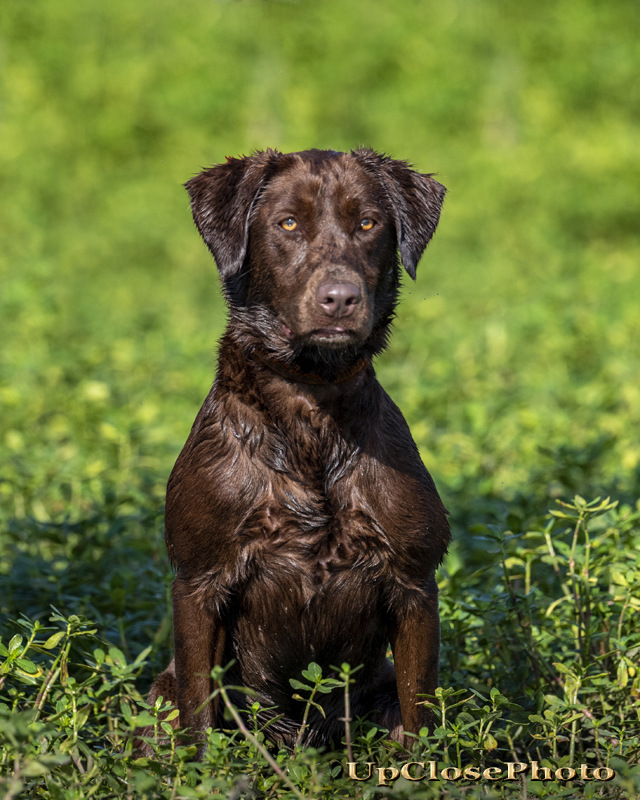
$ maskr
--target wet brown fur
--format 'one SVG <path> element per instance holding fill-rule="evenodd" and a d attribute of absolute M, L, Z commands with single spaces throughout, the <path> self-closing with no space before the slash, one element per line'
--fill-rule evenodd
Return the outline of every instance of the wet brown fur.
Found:
<path fill-rule="evenodd" d="M 416 734 L 430 719 L 416 696 L 436 689 L 440 633 L 435 572 L 451 538 L 445 510 L 398 408 L 380 386 L 370 363 L 348 380 L 336 381 L 363 358 L 369 360 L 385 347 L 397 299 L 401 261 L 411 276 L 437 224 L 445 189 L 431 177 L 411 170 L 407 164 L 362 148 L 349 154 L 316 150 L 287 154 L 267 150 L 208 169 L 187 183 L 196 224 L 217 262 L 229 307 L 229 323 L 220 345 L 217 376 L 169 480 L 166 509 L 166 545 L 177 572 L 173 587 L 175 661 L 154 681 L 149 702 L 161 695 L 177 704 L 181 715 L 172 724 L 189 727 L 199 740 L 207 727 L 222 725 L 222 708 L 205 702 L 213 689 L 210 670 L 236 659 L 225 682 L 252 688 L 263 707 L 278 707 L 262 716 L 263 721 L 282 714 L 268 729 L 271 738 L 292 744 L 299 730 L 305 705 L 293 699 L 290 683 L 313 660 L 329 675 L 333 664 L 363 665 L 351 694 L 352 718 L 369 714 L 401 741 L 403 729 Z M 321 696 L 326 718 L 312 709 L 304 742 L 315 746 L 339 741 L 344 732 L 342 692 Z M 357 285 L 362 297 L 352 314 L 339 321 L 342 333 L 326 335 L 334 322 L 316 300 L 318 285 L 328 281 Z M 286 232 L 280 223 L 291 216 L 298 226 Z M 368 232 L 359 225 L 363 217 L 376 222 Z M 297 380 L 296 375 L 318 377 L 315 385 Z M 390 641 L 396 670 L 385 656 Z M 278 363 L 281 373 L 270 368 L 264 359 Z M 242 708 L 244 695 L 233 697 Z"/>

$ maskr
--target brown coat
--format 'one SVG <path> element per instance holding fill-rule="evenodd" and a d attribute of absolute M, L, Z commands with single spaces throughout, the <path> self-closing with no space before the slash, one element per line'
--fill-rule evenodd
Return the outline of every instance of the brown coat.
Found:
<path fill-rule="evenodd" d="M 416 695 L 433 693 L 437 685 L 439 630 L 435 573 L 450 539 L 445 510 L 398 408 L 378 383 L 370 360 L 385 347 L 397 298 L 399 271 L 397 249 L 410 276 L 436 226 L 445 189 L 431 178 L 367 149 L 347 154 L 321 150 L 284 155 L 271 150 L 209 169 L 187 183 L 197 227 L 216 259 L 229 305 L 229 324 L 220 346 L 217 376 L 169 480 L 166 510 L 166 543 L 177 572 L 173 588 L 175 663 L 155 683 L 150 696 L 177 700 L 181 725 L 198 732 L 222 722 L 211 702 L 198 716 L 195 712 L 212 692 L 211 667 L 236 659 L 226 682 L 252 688 L 263 706 L 278 706 L 262 718 L 284 715 L 268 729 L 272 738 L 294 742 L 305 705 L 293 699 L 289 681 L 315 660 L 326 672 L 343 662 L 362 667 L 352 692 L 352 717 L 371 713 L 399 739 L 403 728 L 416 734 L 430 719 Z M 339 739 L 344 730 L 342 694 L 322 695 L 326 718 L 313 711 L 305 742 L 316 745 Z M 385 654 L 391 642 L 396 674 Z"/>

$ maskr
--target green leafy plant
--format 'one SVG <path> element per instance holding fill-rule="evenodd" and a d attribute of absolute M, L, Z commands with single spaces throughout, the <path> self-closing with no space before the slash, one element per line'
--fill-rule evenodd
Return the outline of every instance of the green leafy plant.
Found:
<path fill-rule="evenodd" d="M 3 0 L 0 153 L 0 228 L 0 785 L 3 795 L 51 798 L 349 797 L 638 797 L 640 650 L 637 621 L 640 594 L 639 295 L 637 99 L 637 1 L 569 0 L 540 4 L 448 1 L 391 5 L 323 0 L 312 3 L 109 2 Z M 356 665 L 339 665 L 323 676 L 313 664 L 293 680 L 306 725 L 329 687 L 344 697 L 345 736 L 323 751 L 299 743 L 289 750 L 272 741 L 253 697 L 226 730 L 209 731 L 204 759 L 168 718 L 177 711 L 164 702 L 150 706 L 142 699 L 154 676 L 170 660 L 172 574 L 162 537 L 165 482 L 214 375 L 213 349 L 226 318 L 213 263 L 193 228 L 180 184 L 204 165 L 256 148 L 353 147 L 365 142 L 436 173 L 449 190 L 440 226 L 413 284 L 406 281 L 389 350 L 375 362 L 378 376 L 401 408 L 451 513 L 454 542 L 438 577 L 442 615 L 441 688 L 431 702 L 439 725 L 414 737 L 408 752 L 370 721 L 349 719 Z M 411 781 L 400 774 L 407 758 L 453 771 L 532 761 L 551 771 L 580 763 L 617 771 L 611 782 L 460 779 Z M 137 757 L 134 730 L 151 725 L 153 759 Z M 378 768 L 398 776 L 378 787 Z"/>
<path fill-rule="evenodd" d="M 377 792 L 377 770 L 385 770 L 387 794 L 433 797 L 444 779 L 411 783 L 399 775 L 404 762 L 433 763 L 436 773 L 472 775 L 445 783 L 451 795 L 486 796 L 487 786 L 473 777 L 490 768 L 535 762 L 552 773 L 578 765 L 613 769 L 617 777 L 606 783 L 575 779 L 495 783 L 490 792 L 499 797 L 521 796 L 521 782 L 529 793 L 542 797 L 568 791 L 620 797 L 640 781 L 637 760 L 640 750 L 640 635 L 631 612 L 636 604 L 633 588 L 639 578 L 640 508 L 575 497 L 516 535 L 498 526 L 479 526 L 474 533 L 494 546 L 495 563 L 466 578 L 463 590 L 455 574 L 444 573 L 440 585 L 443 614 L 443 672 L 457 682 L 426 699 L 439 721 L 433 733 L 423 729 L 408 751 L 385 739 L 386 732 L 366 720 L 350 720 L 349 690 L 358 672 L 345 663 L 328 677 L 313 663 L 290 683 L 304 706 L 300 736 L 290 751 L 269 741 L 269 725 L 259 725 L 260 704 L 253 701 L 242 711 L 232 704 L 224 681 L 225 669 L 217 667 L 212 675 L 233 727 L 228 731 L 209 731 L 203 762 L 195 761 L 196 748 L 168 723 L 178 713 L 160 699 L 153 707 L 144 702 L 135 686 L 151 650 L 148 646 L 129 661 L 121 649 L 97 642 L 95 624 L 79 614 L 66 617 L 54 608 L 47 625 L 23 617 L 13 623 L 21 632 L 0 645 L 2 692 L 0 735 L 3 743 L 0 777 L 9 796 L 38 790 L 61 796 L 101 797 L 125 789 L 134 796 L 168 792 L 177 796 L 204 796 L 211 791 L 251 791 L 299 798 Z M 321 695 L 343 690 L 345 734 L 332 751 L 300 747 L 311 709 L 322 715 Z M 138 758 L 133 747 L 136 727 L 153 726 L 154 759 Z M 348 777 L 347 762 L 375 764 L 370 781 L 355 780 Z"/>

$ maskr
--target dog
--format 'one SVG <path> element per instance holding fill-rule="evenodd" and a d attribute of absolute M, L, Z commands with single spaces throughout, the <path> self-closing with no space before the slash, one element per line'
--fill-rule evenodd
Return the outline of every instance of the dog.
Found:
<path fill-rule="evenodd" d="M 376 379 L 372 359 L 386 347 L 398 297 L 401 264 L 414 280 L 417 264 L 438 223 L 445 190 L 431 175 L 418 174 L 406 163 L 363 148 L 348 153 L 314 150 L 285 154 L 271 149 L 209 168 L 186 183 L 197 228 L 216 261 L 229 311 L 228 326 L 220 344 L 216 379 L 169 478 L 166 506 L 166 546 L 177 571 L 172 589 L 175 659 L 151 686 L 150 703 L 161 695 L 180 709 L 173 726 L 187 727 L 203 753 L 206 728 L 223 726 L 222 708 L 213 695 L 212 667 L 234 662 L 225 675 L 226 683 L 249 688 L 261 704 L 260 720 L 272 740 L 291 746 L 300 731 L 305 704 L 293 698 L 289 681 L 314 661 L 329 675 L 336 664 L 362 665 L 350 695 L 353 716 L 369 715 L 398 741 L 433 722 L 421 700 L 437 688 L 440 631 L 435 573 L 451 541 L 447 514 L 401 413 Z M 320 697 L 324 715 L 312 707 L 302 743 L 326 746 L 344 733 L 344 697 L 338 690 Z M 231 693 L 235 705 L 246 708 L 245 694 Z M 394 665 L 385 657 L 390 642 Z"/>

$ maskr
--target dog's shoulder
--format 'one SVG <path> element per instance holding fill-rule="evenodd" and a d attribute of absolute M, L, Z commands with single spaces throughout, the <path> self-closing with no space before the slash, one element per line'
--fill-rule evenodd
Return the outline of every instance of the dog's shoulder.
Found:
<path fill-rule="evenodd" d="M 375 515 L 387 532 L 394 551 L 404 554 L 410 559 L 438 564 L 445 553 L 451 537 L 447 511 L 438 493 L 434 482 L 423 462 L 406 420 L 397 406 L 385 391 L 379 387 L 377 409 L 378 418 L 370 428 L 370 434 L 360 465 L 361 483 L 372 503 Z"/>
<path fill-rule="evenodd" d="M 190 434 L 178 458 L 168 481 L 165 517 L 165 535 L 171 561 L 179 566 L 197 562 L 201 567 L 209 554 L 215 553 L 218 561 L 236 558 L 233 534 L 241 524 L 249 509 L 257 503 L 267 484 L 264 464 L 255 455 L 264 442 L 265 427 L 258 412 L 227 393 L 219 394 L 215 383 L 193 424 Z"/>

